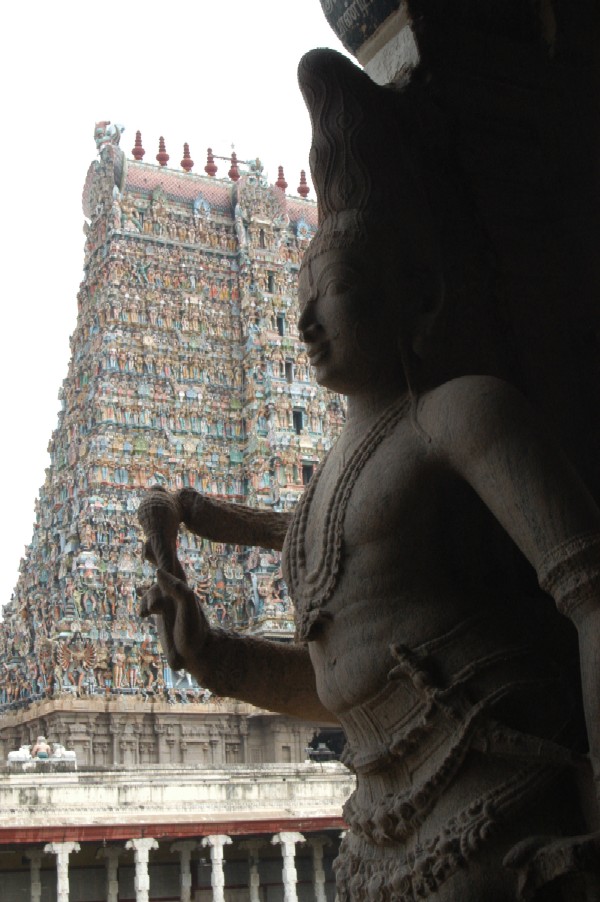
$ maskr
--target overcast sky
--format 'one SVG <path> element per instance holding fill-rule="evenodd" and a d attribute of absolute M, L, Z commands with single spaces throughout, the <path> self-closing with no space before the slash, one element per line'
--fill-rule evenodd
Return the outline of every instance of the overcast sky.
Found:
<path fill-rule="evenodd" d="M 2 484 L 0 551 L 0 606 L 8 600 L 16 583 L 19 561 L 32 535 L 34 503 L 49 462 L 47 446 L 57 420 L 59 387 L 67 372 L 70 337 L 76 323 L 76 293 L 82 277 L 83 245 L 81 194 L 87 170 L 95 155 L 94 122 L 105 119 L 125 125 L 121 146 L 130 157 L 137 129 L 141 129 L 147 162 L 155 160 L 159 135 L 164 135 L 171 165 L 179 166 L 184 140 L 189 143 L 195 171 L 203 171 L 208 145 L 218 154 L 229 155 L 233 144 L 240 160 L 260 157 L 272 183 L 277 177 L 277 165 L 283 164 L 290 191 L 295 190 L 301 168 L 308 169 L 309 119 L 296 83 L 296 65 L 303 52 L 319 45 L 342 49 L 322 14 L 319 0 L 226 0 L 177 0 L 173 3 L 150 0 L 104 0 L 100 3 L 35 0 L 4 5 L 0 43 L 0 72 L 3 88 L 1 223 L 1 306 L 4 316 L 0 362 L 3 418 L 0 445 Z M 225 176 L 228 166 L 221 162 L 218 176 Z"/>

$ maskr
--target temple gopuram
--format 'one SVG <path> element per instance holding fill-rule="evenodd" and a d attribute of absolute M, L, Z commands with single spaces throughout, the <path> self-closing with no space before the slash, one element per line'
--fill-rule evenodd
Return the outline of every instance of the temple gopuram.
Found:
<path fill-rule="evenodd" d="M 296 279 L 301 256 L 316 226 L 317 212 L 302 173 L 298 197 L 288 197 L 282 167 L 275 185 L 268 184 L 259 159 L 243 165 L 232 155 L 225 178 L 220 178 L 211 149 L 203 174 L 195 174 L 187 145 L 179 170 L 170 169 L 163 138 L 156 164 L 145 163 L 140 133 L 129 161 L 119 146 L 121 127 L 99 122 L 95 134 L 99 157 L 90 167 L 83 193 L 85 261 L 68 374 L 60 392 L 59 423 L 50 441 L 50 464 L 37 503 L 33 539 L 22 562 L 14 597 L 4 609 L 1 640 L 0 712 L 24 711 L 49 700 L 95 701 L 161 702 L 176 705 L 206 703 L 209 695 L 183 675 L 171 673 L 161 655 L 152 623 L 138 618 L 138 595 L 152 575 L 142 558 L 136 511 L 145 488 L 157 484 L 174 490 L 186 486 L 231 501 L 278 510 L 292 508 L 342 423 L 340 400 L 313 385 L 296 324 Z M 293 639 L 293 611 L 281 573 L 279 553 L 214 544 L 184 533 L 180 546 L 186 570 L 215 623 L 285 641 Z M 92 763 L 92 756 L 73 735 L 45 717 L 43 724 L 31 724 L 31 732 L 58 730 L 61 739 Z M 124 760 L 96 735 L 94 763 L 117 763 Z M 134 760 L 160 760 L 156 745 L 141 739 Z M 3 727 L 2 736 L 10 749 L 27 737 Z M 300 747 L 282 751 L 287 760 L 297 760 Z M 240 748 L 227 754 L 231 760 L 246 760 Z M 191 751 L 175 760 L 203 760 Z M 88 738 L 101 730 L 96 716 Z"/>
<path fill-rule="evenodd" d="M 139 599 L 153 577 L 144 560 L 136 510 L 148 486 L 190 487 L 223 499 L 274 510 L 291 509 L 341 426 L 344 412 L 338 399 L 315 386 L 297 330 L 296 272 L 318 220 L 303 172 L 295 196 L 288 196 L 282 167 L 270 185 L 259 160 L 222 159 L 209 150 L 204 170 L 196 175 L 187 144 L 179 168 L 171 168 L 162 137 L 155 163 L 146 163 L 139 131 L 129 159 L 119 145 L 123 128 L 103 121 L 94 132 L 99 157 L 91 164 L 83 191 L 85 258 L 68 373 L 60 392 L 61 410 L 49 445 L 50 463 L 37 502 L 33 537 L 22 561 L 18 583 L 0 626 L 0 803 L 0 873 L 3 899 L 69 902 L 176 900 L 333 900 L 333 863 L 343 826 L 341 810 L 353 780 L 337 760 L 341 737 L 332 730 L 214 696 L 183 672 L 172 673 L 161 651 L 152 621 L 139 618 Z M 293 613 L 277 552 L 207 542 L 182 532 L 179 556 L 213 623 L 286 643 L 294 639 Z"/>

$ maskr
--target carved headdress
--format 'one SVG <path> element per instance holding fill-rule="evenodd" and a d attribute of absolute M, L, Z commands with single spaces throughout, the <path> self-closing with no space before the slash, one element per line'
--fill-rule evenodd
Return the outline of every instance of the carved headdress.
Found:
<path fill-rule="evenodd" d="M 331 248 L 343 248 L 372 236 L 374 231 L 380 236 L 390 232 L 398 237 L 399 244 L 406 241 L 412 246 L 432 245 L 434 231 L 420 173 L 410 146 L 411 136 L 407 127 L 407 101 L 403 94 L 377 85 L 347 58 L 332 50 L 318 49 L 306 54 L 300 62 L 298 73 L 300 87 L 310 114 L 313 134 L 310 155 L 310 167 L 319 205 L 319 229 L 308 251 L 310 257 Z"/>
<path fill-rule="evenodd" d="M 383 278 L 386 285 L 398 286 L 396 294 L 406 328 L 404 334 L 419 359 L 420 384 L 437 384 L 467 372 L 509 376 L 513 360 L 504 340 L 505 328 L 493 284 L 495 273 L 490 265 L 487 234 L 465 186 L 462 168 L 453 139 L 455 124 L 428 83 L 416 78 L 401 88 L 379 85 L 347 58 L 332 50 L 319 49 L 308 52 L 300 61 L 298 79 L 313 124 L 310 166 L 319 205 L 319 228 L 304 257 L 304 265 L 329 249 L 365 248 L 364 261 Z"/>

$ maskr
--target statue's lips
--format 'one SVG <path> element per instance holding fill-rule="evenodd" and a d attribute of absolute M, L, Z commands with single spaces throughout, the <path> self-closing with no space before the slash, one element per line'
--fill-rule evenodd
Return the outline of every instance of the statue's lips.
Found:
<path fill-rule="evenodd" d="M 310 361 L 313 366 L 320 362 L 326 354 L 328 349 L 328 343 L 320 343 L 320 344 L 307 347 L 307 355 Z"/>

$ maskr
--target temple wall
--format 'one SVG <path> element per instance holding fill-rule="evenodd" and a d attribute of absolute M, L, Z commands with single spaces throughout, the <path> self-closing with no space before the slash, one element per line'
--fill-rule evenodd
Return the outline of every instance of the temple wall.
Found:
<path fill-rule="evenodd" d="M 306 758 L 306 749 L 319 725 L 261 711 L 241 703 L 228 702 L 179 705 L 175 706 L 161 701 L 146 702 L 133 698 L 114 700 L 66 698 L 39 703 L 24 711 L 4 716 L 0 725 L 0 757 L 5 759 L 10 751 L 33 744 L 39 734 L 76 752 L 79 766 L 110 767 L 115 766 L 132 767 L 153 765 L 215 766 L 224 765 L 303 762 Z"/>

